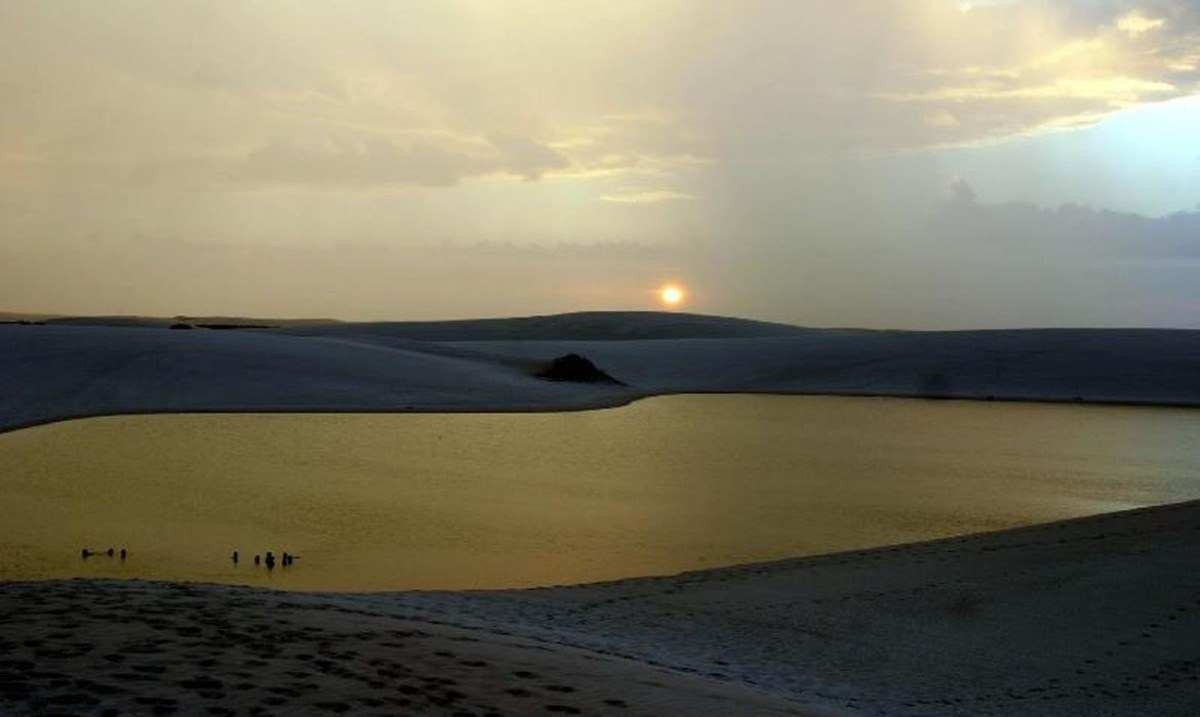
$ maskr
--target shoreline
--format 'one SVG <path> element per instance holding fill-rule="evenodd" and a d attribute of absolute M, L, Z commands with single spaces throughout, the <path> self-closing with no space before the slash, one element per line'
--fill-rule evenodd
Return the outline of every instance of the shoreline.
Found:
<path fill-rule="evenodd" d="M 759 573 L 788 568 L 792 564 L 860 558 L 894 552 L 898 550 L 924 548 L 933 549 L 968 542 L 1006 539 L 1053 530 L 1087 526 L 1100 521 L 1128 519 L 1178 510 L 1195 511 L 1200 517 L 1200 497 L 1181 501 L 1143 506 L 1011 527 L 915 541 L 884 544 L 871 547 L 795 556 L 659 574 L 641 575 L 575 583 L 518 587 L 450 589 L 356 590 L 317 590 L 280 588 L 202 580 L 161 580 L 146 578 L 79 577 L 20 580 L 0 580 L 0 586 L 45 584 L 50 583 L 132 583 L 238 589 L 315 597 L 353 596 L 366 598 L 411 595 L 488 595 L 527 593 L 536 591 L 626 587 L 637 582 L 684 581 L 718 579 L 722 574 Z"/>
<path fill-rule="evenodd" d="M 723 573 L 764 572 L 802 562 L 837 561 L 893 552 L 904 549 L 934 549 L 967 542 L 1002 540 L 1054 530 L 1086 527 L 1099 522 L 1118 521 L 1159 514 L 1165 511 L 1191 511 L 1200 516 L 1200 497 L 1182 501 L 1144 506 L 1012 527 L 916 541 L 880 545 L 872 547 L 743 563 L 657 575 L 645 575 L 578 583 L 514 588 L 434 589 L 353 591 L 325 590 L 292 590 L 285 588 L 268 588 L 236 583 L 182 580 L 178 581 L 137 578 L 52 578 L 41 580 L 0 580 L 0 587 L 16 585 L 34 585 L 46 583 L 140 583 L 150 585 L 175 585 L 235 589 L 318 597 L 348 596 L 369 597 L 384 597 L 402 595 L 429 595 L 462 594 L 490 595 L 551 590 L 623 587 L 633 583 L 717 578 Z M 1200 531 L 1200 522 L 1195 529 Z"/>
<path fill-rule="evenodd" d="M 889 399 L 923 401 L 989 403 L 1015 403 L 1052 406 L 1063 405 L 1086 407 L 1192 409 L 1200 408 L 1200 401 L 1183 400 L 1175 401 L 1123 399 L 1099 400 L 1035 396 L 994 396 L 914 394 L 854 392 L 722 390 L 685 390 L 647 393 L 577 404 L 535 406 L 485 405 L 466 407 L 457 405 L 435 406 L 402 406 L 393 408 L 331 407 L 260 406 L 175 409 L 155 409 L 81 413 L 11 425 L 0 425 L 0 435 L 36 427 L 87 419 L 132 416 L 209 415 L 215 414 L 262 415 L 292 414 L 303 415 L 340 414 L 346 415 L 465 414 L 479 415 L 573 413 L 621 408 L 643 400 L 675 396 L 744 396 L 816 398 Z"/>

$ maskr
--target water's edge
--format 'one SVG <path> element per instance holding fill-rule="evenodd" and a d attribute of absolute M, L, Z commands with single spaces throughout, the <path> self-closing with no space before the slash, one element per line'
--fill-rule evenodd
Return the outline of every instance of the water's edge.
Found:
<path fill-rule="evenodd" d="M 1032 395 L 988 395 L 847 391 L 825 391 L 686 390 L 682 391 L 638 392 L 627 395 L 559 405 L 517 406 L 500 404 L 421 406 L 400 405 L 382 408 L 345 406 L 280 406 L 274 407 L 230 405 L 219 407 L 179 409 L 175 408 L 82 412 L 8 425 L 0 425 L 0 435 L 30 428 L 84 419 L 126 416 L 201 415 L 214 414 L 298 414 L 357 414 L 380 415 L 425 414 L 518 414 L 571 413 L 619 408 L 647 399 L 675 396 L 755 396 L 904 399 L 919 401 L 955 401 L 989 403 L 1015 403 L 1060 405 L 1189 409 L 1200 408 L 1200 401 L 1185 399 L 1175 401 L 1127 399 L 1083 399 Z"/>

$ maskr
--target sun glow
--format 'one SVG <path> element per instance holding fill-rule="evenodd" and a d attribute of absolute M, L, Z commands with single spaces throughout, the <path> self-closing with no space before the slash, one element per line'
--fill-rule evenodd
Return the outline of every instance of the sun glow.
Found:
<path fill-rule="evenodd" d="M 676 286 L 666 286 L 659 290 L 659 296 L 662 303 L 669 307 L 675 307 L 681 304 L 685 295 L 683 289 Z"/>

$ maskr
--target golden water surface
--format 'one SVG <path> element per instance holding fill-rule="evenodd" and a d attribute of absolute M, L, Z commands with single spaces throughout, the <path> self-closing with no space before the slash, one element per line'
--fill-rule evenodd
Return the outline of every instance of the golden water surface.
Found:
<path fill-rule="evenodd" d="M 268 415 L 216 414 L 111 417 L 65 422 L 0 435 L 0 580 L 111 576 L 263 584 L 290 589 L 361 590 L 532 586 L 648 575 L 911 541 L 1200 497 L 1200 412 L 1172 409 L 849 398 L 757 396 L 674 396 L 645 400 L 620 409 L 546 414 Z M 291 568 L 254 568 L 250 556 L 268 549 L 302 556 Z M 103 549 L 128 547 L 129 559 L 79 558 L 80 547 Z M 244 558 L 236 567 L 227 557 L 236 547 Z"/>

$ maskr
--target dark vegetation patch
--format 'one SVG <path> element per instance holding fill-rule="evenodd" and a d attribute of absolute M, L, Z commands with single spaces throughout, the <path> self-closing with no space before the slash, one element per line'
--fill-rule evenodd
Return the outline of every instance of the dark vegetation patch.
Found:
<path fill-rule="evenodd" d="M 589 383 L 606 383 L 620 385 L 624 384 L 603 371 L 587 358 L 575 353 L 571 353 L 556 358 L 543 366 L 534 375 L 545 380 Z"/>

